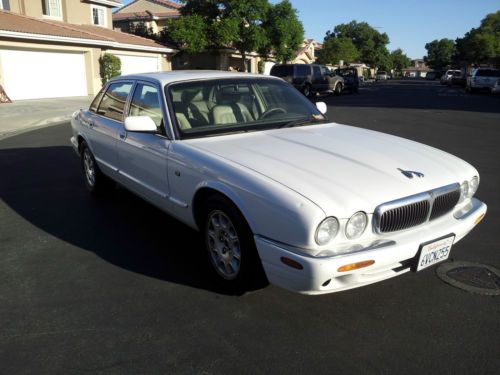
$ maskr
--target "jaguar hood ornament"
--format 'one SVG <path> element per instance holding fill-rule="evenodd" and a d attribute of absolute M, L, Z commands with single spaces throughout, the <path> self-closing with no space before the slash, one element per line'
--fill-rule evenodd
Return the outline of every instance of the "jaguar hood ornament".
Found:
<path fill-rule="evenodd" d="M 414 176 L 421 178 L 425 177 L 424 176 L 424 174 L 420 172 L 407 170 L 404 170 L 400 168 L 397 168 L 404 176 L 410 179 L 413 179 Z"/>

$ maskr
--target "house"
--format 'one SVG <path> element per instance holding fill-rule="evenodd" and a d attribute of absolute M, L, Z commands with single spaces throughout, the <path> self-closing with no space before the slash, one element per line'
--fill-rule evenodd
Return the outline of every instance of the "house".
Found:
<path fill-rule="evenodd" d="M 112 8 L 121 5 L 120 0 L 0 0 L 0 82 L 9 97 L 13 100 L 73 96 L 95 95 L 102 86 L 98 59 L 105 53 L 110 53 L 119 57 L 122 63 L 122 74 L 128 74 L 148 71 L 171 70 L 171 62 L 175 49 L 152 40 L 121 32 L 112 29 Z"/>
<path fill-rule="evenodd" d="M 165 28 L 168 20 L 180 16 L 179 9 L 183 6 L 172 1 L 162 0 L 136 0 L 122 7 L 113 13 L 112 17 L 114 29 L 124 32 L 130 32 L 131 26 L 135 26 L 138 24 L 143 23 L 146 27 L 151 29 L 154 33 L 158 33 Z"/>
<path fill-rule="evenodd" d="M 425 78 L 427 74 L 431 69 L 427 66 L 424 60 L 425 59 L 415 59 L 411 61 L 411 66 L 402 70 L 403 77 L 407 77 L 418 78 L 418 77 Z"/>
<path fill-rule="evenodd" d="M 131 32 L 131 26 L 136 26 L 141 23 L 155 33 L 158 33 L 167 27 L 168 20 L 179 17 L 182 4 L 171 1 L 163 0 L 136 0 L 114 12 L 112 17 L 114 29 L 126 32 Z M 222 48 L 215 51 L 211 51 L 195 54 L 179 53 L 173 59 L 172 64 L 173 70 L 196 69 L 225 70 L 241 69 L 242 64 L 242 56 L 238 51 L 232 48 Z M 258 73 L 258 63 L 261 59 L 259 55 L 254 52 L 249 52 L 246 56 L 246 63 L 249 72 Z"/>

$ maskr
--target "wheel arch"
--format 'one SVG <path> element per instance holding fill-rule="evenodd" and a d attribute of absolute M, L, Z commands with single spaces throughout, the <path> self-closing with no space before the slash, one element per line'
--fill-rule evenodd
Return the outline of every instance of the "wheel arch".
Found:
<path fill-rule="evenodd" d="M 192 213 L 196 227 L 201 231 L 203 219 L 202 211 L 203 203 L 209 196 L 215 195 L 219 195 L 229 200 L 240 212 L 243 217 L 246 221 L 253 233 L 255 233 L 255 223 L 246 210 L 246 205 L 234 190 L 220 183 L 214 182 L 212 183 L 205 183 L 198 187 L 193 197 L 191 205 Z"/>

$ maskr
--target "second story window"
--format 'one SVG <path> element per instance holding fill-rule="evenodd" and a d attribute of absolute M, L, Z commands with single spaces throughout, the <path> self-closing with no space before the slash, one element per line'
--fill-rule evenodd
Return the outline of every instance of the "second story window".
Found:
<path fill-rule="evenodd" d="M 106 8 L 99 6 L 94 6 L 94 4 L 91 8 L 92 12 L 92 23 L 95 25 L 102 26 L 106 26 Z"/>
<path fill-rule="evenodd" d="M 49 17 L 58 18 L 62 18 L 62 15 L 61 0 L 42 0 L 42 7 L 43 15 Z"/>

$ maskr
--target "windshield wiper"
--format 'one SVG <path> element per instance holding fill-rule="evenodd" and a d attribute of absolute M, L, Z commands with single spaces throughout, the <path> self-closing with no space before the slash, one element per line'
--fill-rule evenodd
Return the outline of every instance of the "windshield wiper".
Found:
<path fill-rule="evenodd" d="M 314 124 L 322 123 L 327 122 L 327 119 L 323 118 L 322 119 L 310 118 L 302 118 L 300 119 L 295 120 L 282 124 L 284 125 L 279 126 L 279 128 L 283 128 L 300 126 Z"/>

